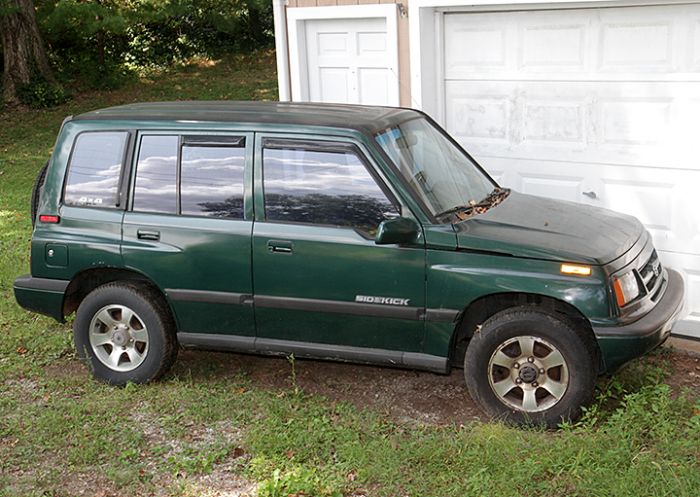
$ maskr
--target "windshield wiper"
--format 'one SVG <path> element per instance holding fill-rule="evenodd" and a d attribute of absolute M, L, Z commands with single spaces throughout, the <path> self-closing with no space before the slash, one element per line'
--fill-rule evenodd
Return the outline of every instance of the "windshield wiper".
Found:
<path fill-rule="evenodd" d="M 501 203 L 510 193 L 510 189 L 497 187 L 483 199 L 478 202 L 472 200 L 466 205 L 460 205 L 441 212 L 435 215 L 436 218 L 443 218 L 454 215 L 459 221 L 463 221 L 474 215 L 481 214 L 493 207 Z"/>

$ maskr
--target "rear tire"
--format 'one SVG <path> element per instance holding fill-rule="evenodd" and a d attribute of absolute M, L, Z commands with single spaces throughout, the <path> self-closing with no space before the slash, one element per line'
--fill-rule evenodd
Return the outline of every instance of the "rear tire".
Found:
<path fill-rule="evenodd" d="M 31 213 L 31 218 L 32 226 L 35 226 L 36 220 L 40 198 L 41 190 L 44 184 L 49 163 L 48 160 L 40 170 L 35 180 L 34 185 L 32 190 L 30 211 Z"/>
<path fill-rule="evenodd" d="M 74 338 L 77 354 L 87 365 L 96 379 L 115 385 L 123 385 L 128 382 L 145 383 L 159 378 L 169 370 L 177 357 L 177 345 L 174 322 L 166 305 L 158 293 L 133 283 L 108 283 L 97 288 L 87 295 L 78 308 L 74 325 Z"/>
<path fill-rule="evenodd" d="M 491 417 L 520 425 L 541 425 L 555 427 L 563 421 L 574 420 L 580 416 L 582 406 L 591 401 L 597 374 L 594 358 L 585 338 L 567 321 L 546 312 L 528 307 L 518 307 L 500 312 L 485 321 L 468 345 L 464 364 L 465 378 L 470 395 Z"/>

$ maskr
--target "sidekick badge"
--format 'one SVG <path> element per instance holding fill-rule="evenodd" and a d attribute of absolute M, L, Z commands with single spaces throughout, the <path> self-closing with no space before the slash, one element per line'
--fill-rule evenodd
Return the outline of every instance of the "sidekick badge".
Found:
<path fill-rule="evenodd" d="M 394 297 L 367 296 L 363 295 L 356 295 L 355 302 L 361 303 L 378 304 L 392 305 L 401 306 L 409 306 L 410 299 Z"/>

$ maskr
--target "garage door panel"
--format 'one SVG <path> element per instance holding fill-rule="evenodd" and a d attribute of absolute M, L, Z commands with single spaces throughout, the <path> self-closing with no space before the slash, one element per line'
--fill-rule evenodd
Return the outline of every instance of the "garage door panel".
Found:
<path fill-rule="evenodd" d="M 599 140 L 602 145 L 612 146 L 623 145 L 625 150 L 629 150 L 629 146 L 651 146 L 657 147 L 668 141 L 669 137 L 671 111 L 673 103 L 671 98 L 612 98 L 608 97 L 600 100 L 597 105 L 597 110 L 599 114 L 600 130 Z"/>
<path fill-rule="evenodd" d="M 582 193 L 586 191 L 592 191 L 598 188 L 597 184 L 592 185 L 585 175 L 567 163 L 546 163 L 530 161 L 524 161 L 515 167 L 509 159 L 495 158 L 486 158 L 475 156 L 480 165 L 502 186 L 514 189 L 523 193 L 576 202 L 582 202 L 587 198 Z"/>
<path fill-rule="evenodd" d="M 548 12 L 526 12 L 518 13 L 515 19 L 519 49 L 517 60 L 517 69 L 522 73 L 583 73 L 587 72 L 592 62 L 588 48 L 591 41 L 590 22 L 589 15 L 584 11 L 571 11 L 564 18 L 559 11 Z"/>
<path fill-rule="evenodd" d="M 673 235 L 672 231 L 674 214 L 674 184 L 628 179 L 615 180 L 611 179 L 602 179 L 603 188 L 600 196 L 606 207 L 621 212 L 637 217 L 645 226 L 649 230 L 654 232 L 655 237 L 664 247 Z"/>
<path fill-rule="evenodd" d="M 547 145 L 562 144 L 579 149 L 586 144 L 586 102 L 573 100 L 539 99 L 533 98 L 523 102 L 523 128 L 522 139 L 523 143 L 543 144 Z"/>
<path fill-rule="evenodd" d="M 594 82 L 460 81 L 445 81 L 445 123 L 448 130 L 466 147 L 477 155 L 507 157 L 515 159 L 567 160 L 584 163 L 603 163 L 634 166 L 700 169 L 700 162 L 694 159 L 700 155 L 700 142 L 695 135 L 700 126 L 700 83 Z"/>
<path fill-rule="evenodd" d="M 585 43 L 585 26 L 580 24 L 563 25 L 534 25 L 526 26 L 522 29 L 521 36 L 522 44 L 520 66 L 527 70 L 541 69 L 550 71 L 555 67 L 559 69 L 565 68 L 570 70 L 583 71 L 585 67 L 584 49 Z"/>
<path fill-rule="evenodd" d="M 629 71 L 633 69 L 640 72 L 662 71 L 666 72 L 679 69 L 673 63 L 672 50 L 674 26 L 670 21 L 664 21 L 650 22 L 647 16 L 637 21 L 617 19 L 609 22 L 603 22 L 600 35 L 600 71 Z M 645 47 L 641 51 L 638 47 Z"/>
<path fill-rule="evenodd" d="M 570 177 L 554 174 L 535 174 L 528 172 L 519 173 L 520 178 L 518 190 L 524 193 L 568 201 L 580 201 L 581 196 L 585 179 L 582 177 Z"/>
<path fill-rule="evenodd" d="M 509 128 L 512 121 L 511 116 L 512 108 L 509 95 L 481 94 L 477 91 L 472 93 L 458 91 L 454 92 L 448 91 L 447 93 L 450 105 L 446 111 L 447 127 L 455 138 L 467 146 L 481 143 L 485 145 L 492 144 L 496 145 L 494 150 L 498 151 L 503 147 L 508 147 L 511 141 L 509 137 Z"/>
<path fill-rule="evenodd" d="M 510 53 L 505 49 L 511 44 L 512 32 L 515 26 L 511 23 L 494 22 L 490 16 L 477 14 L 466 17 L 445 15 L 445 57 L 450 63 L 445 66 L 445 75 L 447 79 L 467 77 L 475 72 L 479 74 L 483 72 L 490 73 L 496 73 L 514 69 L 515 55 Z"/>

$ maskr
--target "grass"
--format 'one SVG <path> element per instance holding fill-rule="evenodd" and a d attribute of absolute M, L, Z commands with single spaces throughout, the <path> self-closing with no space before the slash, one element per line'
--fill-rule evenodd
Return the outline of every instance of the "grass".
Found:
<path fill-rule="evenodd" d="M 0 495 L 54 496 L 71 495 L 232 495 L 255 492 L 261 497 L 366 495 L 438 497 L 455 496 L 605 496 L 643 495 L 694 496 L 700 493 L 700 402 L 694 394 L 674 392 L 667 384 L 663 352 L 652 359 L 636 361 L 613 378 L 600 380 L 597 400 L 580 422 L 553 431 L 521 430 L 495 423 L 438 426 L 411 421 L 400 422 L 374 410 L 305 393 L 294 380 L 294 360 L 289 363 L 289 389 L 268 389 L 207 359 L 176 365 L 172 374 L 157 384 L 114 388 L 93 382 L 73 354 L 70 328 L 16 307 L 12 293 L 12 279 L 28 269 L 30 226 L 28 210 L 31 185 L 38 170 L 48 156 L 64 115 L 131 101 L 197 98 L 275 99 L 274 55 L 266 53 L 248 57 L 232 57 L 217 62 L 201 61 L 150 77 L 115 92 L 85 94 L 55 109 L 2 115 L 0 140 Z"/>

